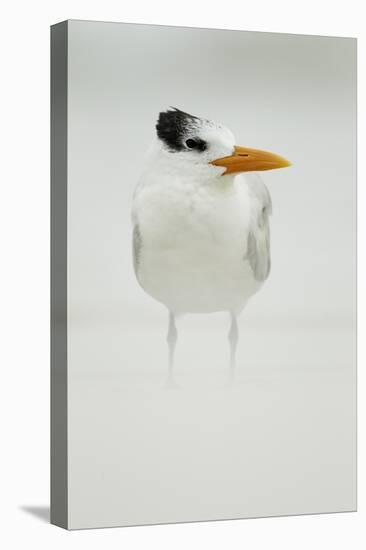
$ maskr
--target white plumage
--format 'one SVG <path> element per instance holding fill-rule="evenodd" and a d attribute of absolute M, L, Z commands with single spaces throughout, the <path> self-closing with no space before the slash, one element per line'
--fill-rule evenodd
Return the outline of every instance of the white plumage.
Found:
<path fill-rule="evenodd" d="M 253 158 L 257 170 L 279 167 L 272 164 L 288 165 L 287 161 L 271 154 L 250 149 L 236 148 L 233 134 L 220 124 L 197 118 L 177 110 L 160 114 L 157 126 L 157 137 L 149 151 L 134 195 L 132 212 L 135 273 L 139 282 L 145 291 L 168 308 L 170 316 L 168 336 L 171 372 L 176 338 L 175 315 L 187 313 L 208 313 L 222 311 L 229 312 L 232 321 L 229 336 L 231 346 L 231 366 L 234 367 L 238 332 L 236 319 L 250 297 L 261 288 L 270 271 L 270 250 L 269 217 L 271 213 L 271 200 L 268 190 L 256 173 L 241 173 L 245 168 L 253 169 Z"/>

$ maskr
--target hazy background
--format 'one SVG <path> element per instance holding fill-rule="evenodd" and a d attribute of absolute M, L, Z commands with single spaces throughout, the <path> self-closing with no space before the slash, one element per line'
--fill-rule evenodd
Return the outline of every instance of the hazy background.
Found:
<path fill-rule="evenodd" d="M 355 508 L 355 40 L 347 39 L 73 21 L 69 22 L 69 152 L 68 222 L 69 388 L 69 508 L 71 528 L 82 527 L 350 510 Z M 157 113 L 170 105 L 223 123 L 233 131 L 239 144 L 274 151 L 292 160 L 293 168 L 263 173 L 273 201 L 272 232 L 272 271 L 269 279 L 241 316 L 237 379 L 233 386 L 227 385 L 228 320 L 224 314 L 187 316 L 180 320 L 176 367 L 178 388 L 166 389 L 166 311 L 139 288 L 132 269 L 130 207 L 143 156 L 153 136 Z"/>

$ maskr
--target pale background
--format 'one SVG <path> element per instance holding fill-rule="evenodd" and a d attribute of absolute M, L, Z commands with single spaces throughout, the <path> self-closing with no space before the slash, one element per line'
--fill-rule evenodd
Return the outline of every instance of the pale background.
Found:
<path fill-rule="evenodd" d="M 354 510 L 356 505 L 355 482 L 355 99 L 356 56 L 354 39 L 154 27 L 73 21 L 69 22 L 68 266 L 69 516 L 70 528 Z M 224 314 L 184 317 L 179 324 L 176 368 L 178 389 L 166 389 L 167 352 L 166 345 L 167 311 L 140 290 L 132 270 L 130 201 L 159 111 L 170 105 L 220 121 L 233 130 L 239 144 L 278 152 L 292 160 L 293 168 L 263 175 L 273 198 L 272 273 L 263 290 L 252 301 L 240 320 L 241 335 L 236 383 L 228 388 L 228 318 Z"/>
<path fill-rule="evenodd" d="M 187 0 L 183 5 L 167 4 L 161 0 L 123 3 L 107 0 L 102 4 L 92 0 L 87 5 L 81 0 L 58 0 L 45 4 L 40 0 L 33 3 L 19 2 L 7 5 L 4 15 L 8 17 L 1 36 L 4 45 L 3 72 L 10 84 L 2 87 L 4 136 L 2 167 L 6 207 L 1 218 L 2 234 L 7 236 L 3 241 L 3 254 L 10 269 L 1 271 L 3 294 L 2 310 L 4 321 L 2 349 L 3 364 L 10 366 L 3 370 L 3 392 L 0 404 L 3 422 L 3 451 L 0 459 L 3 469 L 1 512 L 4 521 L 0 537 L 9 548 L 24 546 L 42 548 L 76 548 L 87 544 L 89 548 L 119 548 L 123 545 L 129 548 L 202 548 L 241 548 L 245 545 L 254 549 L 275 548 L 288 549 L 323 548 L 328 545 L 336 549 L 348 547 L 364 549 L 364 511 L 365 479 L 362 468 L 359 477 L 359 512 L 355 514 L 338 514 L 243 521 L 232 521 L 160 526 L 151 528 L 109 529 L 68 533 L 40 521 L 47 517 L 49 474 L 48 401 L 49 371 L 48 325 L 49 321 L 48 188 L 49 184 L 48 155 L 48 81 L 49 77 L 48 26 L 67 17 L 124 20 L 142 22 L 251 29 L 256 30 L 359 36 L 359 73 L 360 97 L 365 96 L 365 45 L 363 31 L 362 5 L 355 0 L 349 0 L 346 9 L 331 2 L 310 0 L 303 6 L 284 0 L 275 3 L 263 0 L 250 5 L 227 0 L 224 11 L 222 4 L 200 5 L 194 0 Z M 362 103 L 359 108 L 360 149 L 364 151 L 364 111 Z M 360 330 L 364 329 L 364 290 L 361 284 L 359 291 L 360 312 L 359 316 Z M 360 248 L 359 264 L 360 280 L 366 279 L 364 256 Z M 360 463 L 364 462 L 365 438 L 361 429 L 359 449 Z M 359 363 L 363 365 L 365 357 L 363 341 L 359 340 Z M 364 401 L 359 401 L 359 416 L 361 427 L 365 416 Z M 359 201 L 361 205 L 365 202 L 364 186 L 359 187 Z M 364 164 L 359 162 L 359 180 L 365 180 Z M 359 216 L 359 234 L 365 233 L 364 218 Z M 362 389 L 363 372 L 360 368 L 359 381 Z"/>

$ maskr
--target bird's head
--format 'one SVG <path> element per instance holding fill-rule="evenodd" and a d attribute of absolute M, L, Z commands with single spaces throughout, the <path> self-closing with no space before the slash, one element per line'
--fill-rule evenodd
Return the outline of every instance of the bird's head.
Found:
<path fill-rule="evenodd" d="M 164 158 L 164 162 L 169 164 L 170 168 L 204 177 L 216 177 L 250 171 L 259 171 L 285 167 L 291 164 L 285 159 L 275 154 L 260 150 L 237 146 L 232 132 L 221 124 L 194 116 L 175 108 L 160 113 L 156 125 L 159 153 Z"/>

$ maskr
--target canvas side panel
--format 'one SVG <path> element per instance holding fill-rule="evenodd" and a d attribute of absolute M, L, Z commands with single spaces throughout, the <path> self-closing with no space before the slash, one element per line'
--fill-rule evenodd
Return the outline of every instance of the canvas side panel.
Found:
<path fill-rule="evenodd" d="M 67 529 L 68 519 L 67 425 L 67 90 L 68 22 L 63 22 L 51 27 L 51 523 Z"/>

